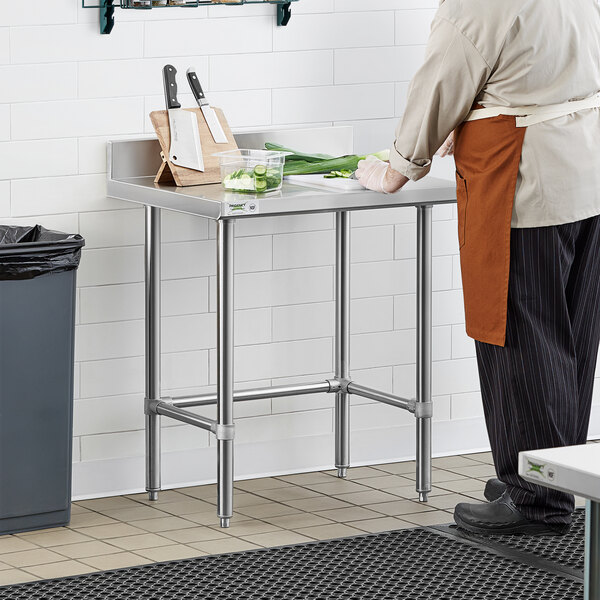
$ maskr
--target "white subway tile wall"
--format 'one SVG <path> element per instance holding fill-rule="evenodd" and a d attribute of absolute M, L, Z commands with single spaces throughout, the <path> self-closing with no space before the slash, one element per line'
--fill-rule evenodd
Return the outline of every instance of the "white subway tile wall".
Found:
<path fill-rule="evenodd" d="M 277 28 L 273 5 L 224 6 L 144 11 L 116 10 L 116 25 L 111 36 L 98 34 L 98 9 L 82 9 L 79 0 L 4 2 L 0 35 L 0 220 L 1 224 L 35 224 L 84 235 L 87 242 L 79 272 L 76 341 L 74 450 L 75 496 L 139 490 L 143 476 L 144 433 L 143 210 L 106 198 L 106 140 L 152 132 L 147 113 L 163 107 L 161 67 L 169 61 L 181 72 L 195 65 L 214 104 L 224 109 L 232 126 L 239 129 L 282 126 L 353 125 L 357 153 L 388 148 L 405 105 L 408 83 L 423 59 L 428 30 L 439 0 L 298 0 L 288 28 Z M 334 222 L 331 214 L 249 220 L 238 224 L 236 232 L 236 380 L 246 387 L 323 380 L 332 375 L 334 322 Z M 410 397 L 415 395 L 415 211 L 409 208 L 355 213 L 352 218 L 352 373 L 362 383 Z M 215 390 L 215 227 L 202 220 L 172 213 L 163 215 L 163 394 L 190 394 Z M 467 451 L 481 445 L 483 426 L 474 343 L 465 333 L 454 207 L 434 208 L 433 388 L 435 397 L 436 451 Z M 256 463 L 246 474 L 333 466 L 333 398 L 325 394 L 272 401 L 264 400 L 236 405 L 237 443 Z M 353 396 L 352 428 L 359 440 L 352 454 L 353 463 L 409 457 L 414 444 L 411 415 Z M 166 485 L 214 480 L 214 442 L 207 433 L 163 419 Z M 299 454 L 303 443 L 321 447 L 326 439 L 331 455 Z M 434 173 L 452 178 L 452 160 L 437 160 Z M 480 433 L 472 439 L 461 434 L 465 420 L 476 420 Z M 180 98 L 189 105 L 194 101 L 183 84 Z M 172 465 L 196 460 L 185 470 Z M 178 472 L 195 473 L 175 482 Z"/>

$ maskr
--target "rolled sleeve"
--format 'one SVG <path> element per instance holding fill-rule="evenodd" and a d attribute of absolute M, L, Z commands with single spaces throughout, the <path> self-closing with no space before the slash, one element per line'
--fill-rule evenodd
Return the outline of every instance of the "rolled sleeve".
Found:
<path fill-rule="evenodd" d="M 409 179 L 416 181 L 422 178 L 428 174 L 431 168 L 432 162 L 430 159 L 417 159 L 409 160 L 402 155 L 396 148 L 395 143 L 390 150 L 390 156 L 389 161 L 392 168 Z"/>
<path fill-rule="evenodd" d="M 438 16 L 434 20 L 424 63 L 410 83 L 405 111 L 396 131 L 396 138 L 390 153 L 390 164 L 392 168 L 412 180 L 417 180 L 425 176 L 431 168 L 432 158 L 451 132 L 464 120 L 491 73 L 490 67 L 473 44 L 452 22 Z"/>

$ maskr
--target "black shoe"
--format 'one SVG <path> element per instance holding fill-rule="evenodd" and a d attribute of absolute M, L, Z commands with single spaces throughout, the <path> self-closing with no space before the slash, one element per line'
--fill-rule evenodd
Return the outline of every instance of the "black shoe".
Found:
<path fill-rule="evenodd" d="M 484 493 L 485 498 L 490 502 L 492 502 L 498 499 L 503 495 L 507 488 L 505 483 L 496 478 L 492 478 L 487 481 Z"/>
<path fill-rule="evenodd" d="M 461 503 L 456 506 L 454 514 L 454 520 L 459 527 L 473 533 L 489 535 L 516 534 L 523 534 L 539 536 L 546 535 L 563 535 L 569 531 L 570 525 L 549 525 L 542 522 L 530 520 L 522 516 L 506 491 L 500 498 L 490 503 L 476 504 Z"/>

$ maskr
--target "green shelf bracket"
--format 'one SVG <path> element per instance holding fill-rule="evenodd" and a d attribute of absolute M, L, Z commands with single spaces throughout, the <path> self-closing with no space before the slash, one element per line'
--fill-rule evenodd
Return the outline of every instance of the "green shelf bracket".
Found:
<path fill-rule="evenodd" d="M 99 8 L 100 30 L 100 34 L 110 34 L 114 27 L 115 23 L 115 8 L 128 9 L 142 9 L 146 10 L 154 8 L 165 7 L 185 7 L 214 6 L 217 4 L 209 0 L 81 0 L 83 8 Z M 226 5 L 236 5 L 266 3 L 275 4 L 277 7 L 277 26 L 288 26 L 292 13 L 291 9 L 292 3 L 299 0 L 238 0 L 233 2 L 227 2 Z"/>
<path fill-rule="evenodd" d="M 115 8 L 113 4 L 113 0 L 101 0 L 100 13 L 100 34 L 110 34 L 114 26 L 114 12 Z"/>
<path fill-rule="evenodd" d="M 287 26 L 291 18 L 291 2 L 287 2 L 285 3 L 277 5 L 277 22 L 278 26 Z"/>

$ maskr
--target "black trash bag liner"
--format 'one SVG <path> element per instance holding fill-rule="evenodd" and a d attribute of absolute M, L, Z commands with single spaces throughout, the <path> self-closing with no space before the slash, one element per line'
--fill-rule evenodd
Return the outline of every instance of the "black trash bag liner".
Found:
<path fill-rule="evenodd" d="M 0 225 L 0 280 L 18 280 L 31 279 L 47 273 L 55 273 L 77 269 L 81 255 L 81 250 L 85 243 L 83 237 L 77 234 L 71 235 L 55 231 L 48 230 L 41 226 L 26 227 L 4 226 Z"/>

